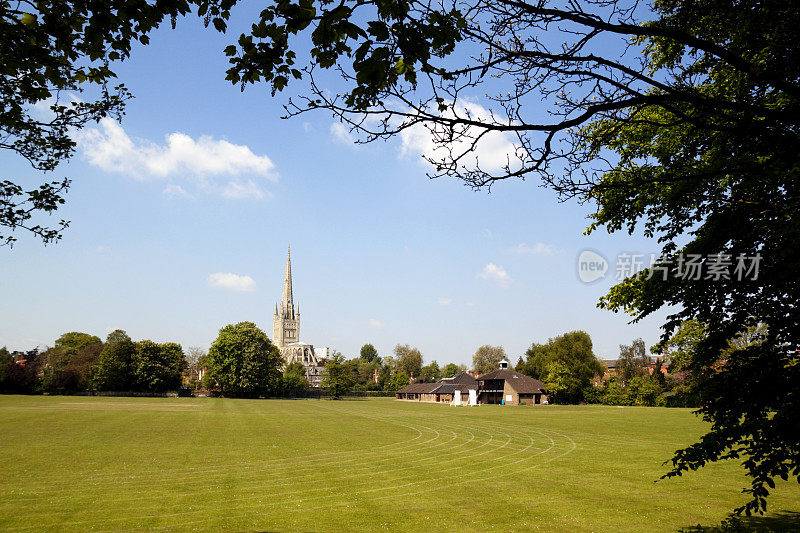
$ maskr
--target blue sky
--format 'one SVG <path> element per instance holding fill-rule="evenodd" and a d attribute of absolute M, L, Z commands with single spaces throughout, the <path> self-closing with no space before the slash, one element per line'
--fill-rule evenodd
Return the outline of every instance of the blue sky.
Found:
<path fill-rule="evenodd" d="M 418 138 L 355 146 L 324 111 L 281 121 L 282 107 L 292 90 L 273 99 L 265 86 L 240 91 L 223 80 L 226 61 L 220 50 L 234 38 L 203 29 L 199 20 L 187 19 L 174 31 L 162 30 L 115 71 L 135 96 L 121 125 L 108 121 L 82 133 L 77 156 L 51 176 L 74 178 L 67 205 L 57 215 L 73 222 L 60 243 L 46 247 L 23 233 L 13 249 L 0 248 L 0 344 L 15 350 L 50 344 L 63 332 L 77 330 L 104 336 L 113 329 L 124 328 L 131 336 L 207 348 L 224 324 L 253 320 L 271 336 L 272 312 L 281 292 L 286 246 L 292 244 L 294 294 L 301 307 L 301 340 L 355 355 L 362 344 L 372 342 L 384 356 L 399 342 L 419 347 L 427 361 L 467 363 L 481 344 L 502 345 L 514 361 L 529 345 L 577 328 L 590 332 L 598 357 L 615 357 L 619 345 L 640 336 L 649 344 L 656 342 L 663 314 L 629 326 L 629 317 L 596 309 L 596 302 L 614 282 L 613 261 L 619 252 L 657 252 L 655 244 L 643 238 L 602 232 L 583 237 L 591 207 L 560 202 L 534 180 L 498 183 L 490 192 L 476 192 L 453 180 L 428 180 Z M 588 285 L 578 280 L 575 257 L 585 248 L 597 250 L 613 262 L 607 278 Z M 44 178 L 11 153 L 0 153 L 0 165 L 16 180 L 32 186 Z M 232 26 L 242 23 L 248 14 L 239 13 Z"/>

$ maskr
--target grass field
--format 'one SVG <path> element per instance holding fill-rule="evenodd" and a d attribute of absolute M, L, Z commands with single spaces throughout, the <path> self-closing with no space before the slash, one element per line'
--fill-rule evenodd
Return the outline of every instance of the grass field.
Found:
<path fill-rule="evenodd" d="M 7 530 L 125 530 L 158 528 L 184 530 L 255 530 L 556 531 L 675 531 L 697 525 L 714 526 L 743 498 L 744 477 L 736 463 L 715 465 L 677 479 L 655 483 L 672 451 L 696 438 L 705 427 L 686 409 L 541 406 L 457 408 L 380 399 L 357 401 L 103 398 L 0 396 L 0 528 Z M 800 528 L 800 486 L 782 483 L 770 501 L 771 516 L 750 525 L 788 530 Z"/>

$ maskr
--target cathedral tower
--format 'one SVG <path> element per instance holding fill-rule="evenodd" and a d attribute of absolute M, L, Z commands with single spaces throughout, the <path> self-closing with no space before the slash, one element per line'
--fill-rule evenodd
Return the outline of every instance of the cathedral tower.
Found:
<path fill-rule="evenodd" d="M 285 275 L 281 302 L 279 307 L 276 305 L 273 321 L 273 342 L 278 348 L 282 348 L 286 345 L 299 342 L 299 306 L 295 308 L 293 301 L 291 268 L 290 249 L 287 249 L 287 255 Z"/>

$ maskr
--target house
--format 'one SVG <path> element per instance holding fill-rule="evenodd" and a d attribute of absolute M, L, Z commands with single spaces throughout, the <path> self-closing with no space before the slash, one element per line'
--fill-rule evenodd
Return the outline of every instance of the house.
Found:
<path fill-rule="evenodd" d="M 446 378 L 437 383 L 413 383 L 397 391 L 396 398 L 402 400 L 410 400 L 414 401 L 448 403 L 452 402 L 456 391 L 461 391 L 462 398 L 468 396 L 468 390 L 476 390 L 479 403 L 488 404 L 522 405 L 548 404 L 548 398 L 544 389 L 544 384 L 540 381 L 507 368 L 508 362 L 502 361 L 500 370 L 475 378 L 467 373 L 462 373 L 450 378 Z"/>
<path fill-rule="evenodd" d="M 548 404 L 549 400 L 545 390 L 545 385 L 540 381 L 510 369 L 502 367 L 498 370 L 478 377 L 479 386 L 478 393 L 478 401 L 482 404 L 527 405 Z"/>
<path fill-rule="evenodd" d="M 455 391 L 460 390 L 465 398 L 470 389 L 477 390 L 479 386 L 478 382 L 473 377 L 466 373 L 461 373 L 451 378 L 445 378 L 438 382 L 434 383 L 412 383 L 396 392 L 396 399 L 428 402 L 435 403 L 440 402 L 450 403 L 455 395 Z"/>

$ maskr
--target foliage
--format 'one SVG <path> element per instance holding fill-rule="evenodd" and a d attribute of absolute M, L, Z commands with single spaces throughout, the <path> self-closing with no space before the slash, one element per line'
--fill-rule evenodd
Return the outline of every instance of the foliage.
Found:
<path fill-rule="evenodd" d="M 571 392 L 575 386 L 574 379 L 570 370 L 565 364 L 557 360 L 553 360 L 548 366 L 548 370 L 545 379 L 546 389 L 552 403 L 569 403 L 568 399 L 572 396 Z"/>
<path fill-rule="evenodd" d="M 361 358 L 354 361 L 355 365 L 355 376 L 357 389 L 358 388 L 365 390 L 379 390 L 380 388 L 374 380 L 376 370 L 380 369 L 379 358 L 374 359 L 370 362 L 366 362 Z"/>
<path fill-rule="evenodd" d="M 132 359 L 133 381 L 136 389 L 145 392 L 163 392 L 179 388 L 181 384 L 181 377 L 186 364 L 182 348 L 179 344 L 173 343 L 158 344 L 149 340 L 143 340 L 135 343 L 135 349 Z"/>
<path fill-rule="evenodd" d="M 309 386 L 306 376 L 305 367 L 299 362 L 296 361 L 286 366 L 283 373 L 283 395 L 290 397 L 298 397 L 303 396 Z"/>
<path fill-rule="evenodd" d="M 473 357 L 473 369 L 479 374 L 485 374 L 498 369 L 500 361 L 507 358 L 503 346 L 496 346 L 484 345 L 479 347 Z"/>
<path fill-rule="evenodd" d="M 421 371 L 423 359 L 421 352 L 418 349 L 406 344 L 401 345 L 399 344 L 394 347 L 394 353 L 397 360 L 397 370 L 404 372 L 409 376 L 419 377 Z"/>
<path fill-rule="evenodd" d="M 583 399 L 582 392 L 590 385 L 592 378 L 598 375 L 602 375 L 605 369 L 594 355 L 590 336 L 582 331 L 574 331 L 549 340 L 546 344 L 533 344 L 526 352 L 526 360 L 521 366 L 518 364 L 517 370 L 547 383 L 549 379 L 558 388 L 557 401 L 561 403 L 576 403 Z M 551 394 L 557 391 L 548 389 Z"/>
<path fill-rule="evenodd" d="M 42 373 L 40 377 L 42 389 L 49 392 L 74 392 L 86 389 L 90 382 L 94 367 L 98 362 L 99 355 L 103 345 L 102 341 L 96 336 L 80 332 L 70 332 L 62 335 L 56 340 L 53 347 L 41 354 L 42 366 Z M 79 358 L 73 364 L 73 360 L 80 354 Z"/>
<path fill-rule="evenodd" d="M 434 360 L 429 364 L 421 368 L 419 376 L 419 382 L 435 382 L 440 380 L 442 376 L 438 363 Z"/>
<path fill-rule="evenodd" d="M 16 394 L 29 394 L 41 392 L 41 385 L 39 379 L 44 361 L 43 354 L 37 349 L 33 349 L 25 353 L 23 358 L 18 362 L 14 362 L 6 349 L 0 351 L 0 356 L 2 356 L 4 350 L 8 357 L 1 357 L 0 367 L 0 392 Z"/>
<path fill-rule="evenodd" d="M 353 389 L 355 382 L 351 369 L 345 363 L 344 357 L 339 353 L 334 353 L 328 360 L 322 372 L 322 380 L 321 385 L 328 388 L 330 394 L 333 399 L 339 399 Z"/>
<path fill-rule="evenodd" d="M 70 392 L 84 391 L 90 389 L 103 347 L 103 343 L 98 338 L 97 342 L 92 342 L 81 347 L 70 357 L 69 361 L 57 374 L 53 385 L 55 390 Z"/>
<path fill-rule="evenodd" d="M 10 373 L 12 365 L 15 365 L 12 356 L 4 345 L 0 350 L 0 390 L 3 390 Z"/>
<path fill-rule="evenodd" d="M 184 373 L 184 383 L 193 389 L 198 389 L 201 385 L 199 377 L 200 375 L 200 371 L 205 365 L 206 352 L 201 347 L 193 346 L 187 349 L 185 353 L 186 367 Z"/>
<path fill-rule="evenodd" d="M 404 371 L 399 371 L 392 377 L 387 385 L 387 390 L 394 391 L 401 389 L 406 386 L 410 384 L 410 378 L 408 374 Z"/>
<path fill-rule="evenodd" d="M 133 366 L 133 360 L 136 349 L 135 345 L 128 335 L 122 330 L 115 330 L 108 335 L 99 357 L 99 363 L 93 378 L 93 388 L 106 391 L 131 391 L 134 385 Z"/>
<path fill-rule="evenodd" d="M 626 383 L 634 378 L 648 373 L 648 365 L 650 360 L 645 350 L 645 342 L 640 338 L 633 341 L 631 345 L 620 345 L 620 355 L 617 361 L 617 373 L 620 380 L 624 383 Z"/>
<path fill-rule="evenodd" d="M 372 344 L 366 344 L 361 347 L 360 352 L 360 359 L 366 363 L 371 363 L 379 360 L 378 352 Z"/>
<path fill-rule="evenodd" d="M 442 370 L 441 377 L 446 378 L 453 377 L 463 371 L 461 367 L 453 363 L 448 363 Z"/>
<path fill-rule="evenodd" d="M 61 350 L 68 360 L 69 359 L 82 348 L 89 344 L 102 342 L 100 338 L 86 333 L 78 332 L 70 332 L 62 335 L 54 342 L 54 347 Z"/>
<path fill-rule="evenodd" d="M 222 395 L 236 397 L 256 397 L 277 393 L 280 382 L 280 373 L 279 369 L 283 362 L 278 348 L 274 346 L 264 332 L 251 322 L 241 322 L 234 325 L 228 325 L 220 329 L 218 336 L 209 349 L 207 360 L 209 375 L 218 385 Z"/>
<path fill-rule="evenodd" d="M 689 319 L 681 323 L 667 340 L 654 347 L 655 350 L 663 350 L 669 358 L 670 363 L 668 368 L 670 372 L 675 372 L 687 370 L 691 367 L 692 361 L 699 345 L 706 336 L 706 327 L 698 321 L 693 319 Z"/>

